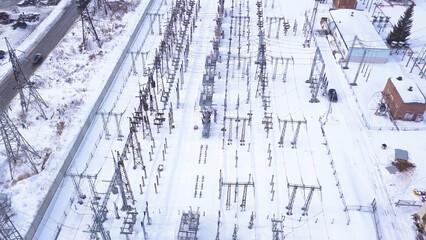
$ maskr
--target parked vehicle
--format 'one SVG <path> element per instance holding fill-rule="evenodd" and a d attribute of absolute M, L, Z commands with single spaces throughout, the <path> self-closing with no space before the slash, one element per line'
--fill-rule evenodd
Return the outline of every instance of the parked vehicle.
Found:
<path fill-rule="evenodd" d="M 4 59 L 5 57 L 6 52 L 2 50 L 0 50 L 0 59 Z"/>
<path fill-rule="evenodd" d="M 333 102 L 337 102 L 338 100 L 337 93 L 335 89 L 329 89 L 328 94 L 329 101 Z"/>

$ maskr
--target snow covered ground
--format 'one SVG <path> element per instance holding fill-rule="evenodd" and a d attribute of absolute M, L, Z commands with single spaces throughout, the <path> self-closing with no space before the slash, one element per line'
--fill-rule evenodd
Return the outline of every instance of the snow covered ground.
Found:
<path fill-rule="evenodd" d="M 201 130 L 195 130 L 194 125 L 202 126 L 199 102 L 206 55 L 211 53 L 218 2 L 200 0 L 201 5 L 191 43 L 188 66 L 179 94 L 179 103 L 174 89 L 169 99 L 173 107 L 174 129 L 164 125 L 158 129 L 153 125 L 154 115 L 149 115 L 154 139 L 139 134 L 146 173 L 139 167 L 133 169 L 133 158 L 129 157 L 125 164 L 135 200 L 132 204 L 138 213 L 131 239 L 143 239 L 144 235 L 140 226 L 147 201 L 152 224 L 145 227 L 150 239 L 176 239 L 182 213 L 190 208 L 201 213 L 198 239 L 211 239 L 219 232 L 220 239 L 231 239 L 236 228 L 238 239 L 269 239 L 273 238 L 271 219 L 283 220 L 283 235 L 288 239 L 377 239 L 376 234 L 384 239 L 414 239 L 411 216 L 417 208 L 394 207 L 398 199 L 419 200 L 411 191 L 425 185 L 423 157 L 426 153 L 422 140 L 425 135 L 425 122 L 411 123 L 396 121 L 399 131 L 389 119 L 374 115 L 379 93 L 389 77 L 403 76 L 415 80 L 421 89 L 426 89 L 417 72 L 410 73 L 400 55 L 391 55 L 388 63 L 365 66 L 371 74 L 360 74 L 356 86 L 350 87 L 359 63 L 349 63 L 349 70 L 343 70 L 333 57 L 329 43 L 323 35 L 314 36 L 310 48 L 302 47 L 305 37 L 302 31 L 306 9 L 311 14 L 313 2 L 263 1 L 268 81 L 265 91 L 270 100 L 266 113 L 272 115 L 272 128 L 267 132 L 263 123 L 265 109 L 257 90 L 256 64 L 259 42 L 255 1 L 225 1 L 224 36 L 219 47 L 222 61 L 218 63 L 213 100 L 218 114 L 216 123 L 212 122 L 210 138 L 201 138 Z M 41 201 L 67 152 L 118 58 L 138 17 L 147 5 L 142 4 L 124 16 L 119 13 L 112 15 L 117 21 L 96 21 L 102 29 L 101 39 L 105 42 L 100 50 L 92 40 L 89 49 L 81 54 L 76 44 L 81 38 L 78 23 L 40 68 L 34 77 L 40 93 L 49 105 L 47 121 L 40 120 L 35 110 L 23 118 L 17 98 L 12 104 L 10 115 L 28 141 L 47 161 L 37 160 L 37 165 L 45 170 L 34 176 L 24 164 L 17 168 L 17 182 L 9 180 L 7 161 L 1 162 L 0 189 L 12 197 L 13 221 L 22 234 L 26 232 Z M 132 75 L 132 62 L 129 54 L 112 86 L 68 172 L 76 174 L 96 175 L 95 187 L 102 201 L 114 171 L 113 153 L 123 150 L 124 142 L 119 140 L 119 133 L 127 137 L 129 130 L 129 120 L 138 104 L 139 85 L 147 82 L 140 54 L 136 58 L 136 72 Z M 87 197 L 80 205 L 72 177 L 65 177 L 41 225 L 35 239 L 74 239 L 89 238 L 87 231 L 93 222 L 93 195 L 87 178 L 78 179 L 78 185 Z M 307 82 L 316 46 L 320 49 L 325 62 L 329 86 L 337 89 L 339 102 L 330 104 L 320 88 L 319 103 L 310 103 L 311 91 Z M 148 20 L 142 27 L 132 51 L 146 53 L 145 62 L 151 64 L 162 37 Z M 113 239 L 125 239 L 121 229 L 126 212 L 113 208 L 122 206 L 121 196 L 112 194 L 108 204 L 108 218 L 103 225 Z M 408 173 L 390 174 L 385 168 L 391 164 L 395 148 L 407 149 L 416 168 Z M 307 216 L 301 214 L 310 190 L 297 189 L 291 216 L 287 214 L 292 189 L 289 184 L 322 187 L 313 192 Z M 254 181 L 247 189 L 246 209 L 242 211 L 244 187 L 218 188 L 221 175 L 226 183 Z M 426 7 L 424 2 L 416 1 L 413 36 L 419 45 L 424 40 L 416 23 L 425 19 L 415 14 Z M 169 15 L 172 1 L 157 1 L 150 12 Z M 319 4 L 317 19 L 328 15 L 329 4 Z M 297 140 L 297 147 L 293 147 L 294 135 L 297 131 L 297 121 L 302 121 Z M 373 217 L 371 204 L 374 198 L 377 202 L 377 220 Z M 282 16 L 291 26 L 285 37 Z M 103 122 L 102 113 L 111 113 L 106 127 Z M 252 212 L 255 216 L 253 229 L 247 228 Z M 284 137 L 280 139 L 284 124 L 281 120 L 288 120 Z M 157 180 L 157 169 L 161 164 L 164 168 Z M 251 123 L 242 119 L 252 114 Z M 238 16 L 249 17 L 241 21 L 241 31 Z M 241 143 L 244 125 L 245 143 Z M 388 147 L 384 151 L 381 147 L 384 142 Z M 165 117 L 170 109 L 168 104 L 165 110 Z M 240 117 L 239 123 L 230 119 Z M 293 31 L 295 21 L 299 27 Z M 35 199 L 30 204 L 26 199 Z M 379 222 L 377 230 L 374 221 Z"/>

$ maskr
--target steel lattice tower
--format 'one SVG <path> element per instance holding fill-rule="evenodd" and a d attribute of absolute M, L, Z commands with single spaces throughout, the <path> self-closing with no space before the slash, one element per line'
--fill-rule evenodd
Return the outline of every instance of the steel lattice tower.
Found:
<path fill-rule="evenodd" d="M 11 177 L 13 179 L 14 172 L 16 163 L 20 161 L 26 164 L 36 173 L 38 173 L 38 169 L 32 159 L 32 156 L 40 157 L 35 150 L 34 150 L 20 133 L 7 114 L 6 110 L 0 109 L 0 129 L 2 140 L 4 143 L 6 151 L 6 154 L 8 158 Z"/>
<path fill-rule="evenodd" d="M 124 164 L 123 159 L 125 158 L 117 151 L 116 152 L 117 156 L 117 160 L 116 160 L 113 154 L 113 158 L 115 167 L 116 182 L 119 188 L 123 203 L 122 210 L 128 210 L 132 207 L 128 204 L 127 200 L 132 200 L 132 201 L 134 205 L 134 196 L 131 187 L 130 183 Z M 123 153 L 126 151 L 124 149 Z"/>
<path fill-rule="evenodd" d="M 0 193 L 0 239 L 9 240 L 23 240 L 22 236 L 20 234 L 15 227 L 13 223 L 10 219 L 8 215 L 8 210 L 10 207 L 10 199 L 8 200 L 7 196 L 4 194 Z"/>
<path fill-rule="evenodd" d="M 48 107 L 37 91 L 34 86 L 34 82 L 29 82 L 22 70 L 21 66 L 13 48 L 11 46 L 7 38 L 5 38 L 8 49 L 9 54 L 16 82 L 17 82 L 17 87 L 16 87 L 19 91 L 20 99 L 20 103 L 24 112 L 28 111 L 28 106 L 32 99 L 37 108 L 36 110 L 46 119 L 47 119 L 46 115 L 43 109 L 42 105 L 47 108 Z M 24 89 L 28 91 L 27 97 L 24 91 Z"/>
<path fill-rule="evenodd" d="M 88 11 L 87 6 L 81 11 L 82 31 L 83 38 L 82 43 L 84 50 L 86 47 L 86 31 L 91 34 L 92 34 L 95 39 L 100 49 L 101 45 L 102 45 L 97 33 L 94 25 Z"/>
<path fill-rule="evenodd" d="M 1 208 L 0 211 L 0 237 L 4 238 L 6 240 L 23 240 L 22 236 L 19 233 L 15 227 L 6 213 L 3 214 Z"/>
<path fill-rule="evenodd" d="M 258 8 L 257 11 L 258 19 L 258 23 L 257 23 L 259 31 L 259 41 L 258 54 L 256 63 L 257 65 L 256 76 L 258 79 L 258 84 L 256 93 L 256 97 L 259 96 L 264 97 L 265 95 L 265 89 L 268 85 L 266 73 L 266 44 L 264 40 L 265 34 L 264 35 L 263 24 L 263 16 L 262 1 L 258 0 L 256 4 Z"/>

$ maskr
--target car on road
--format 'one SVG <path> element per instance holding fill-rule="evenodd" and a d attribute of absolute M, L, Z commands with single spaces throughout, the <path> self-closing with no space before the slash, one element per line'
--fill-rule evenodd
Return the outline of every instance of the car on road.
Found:
<path fill-rule="evenodd" d="M 335 89 L 329 89 L 328 93 L 328 97 L 330 102 L 337 102 L 338 100 L 337 93 Z"/>
<path fill-rule="evenodd" d="M 32 63 L 34 64 L 36 64 L 40 63 L 43 57 L 41 53 L 36 53 L 33 57 L 33 59 Z"/>

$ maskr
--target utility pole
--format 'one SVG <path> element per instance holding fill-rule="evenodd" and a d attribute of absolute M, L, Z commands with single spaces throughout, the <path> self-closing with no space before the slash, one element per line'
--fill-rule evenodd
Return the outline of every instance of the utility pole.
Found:
<path fill-rule="evenodd" d="M 356 74 L 354 78 L 354 81 L 349 85 L 354 86 L 358 85 L 356 83 L 356 82 L 359 75 L 360 70 L 365 58 L 367 50 L 365 49 L 364 49 L 362 58 L 360 63 Z"/>
<path fill-rule="evenodd" d="M 353 40 L 351 48 L 350 47 L 348 55 L 347 57 L 345 67 L 344 65 L 343 69 L 347 69 L 349 68 L 348 66 L 352 53 L 353 50 L 356 42 L 358 40 L 358 36 L 356 35 L 355 35 Z"/>
<path fill-rule="evenodd" d="M 217 230 L 215 240 L 220 240 L 220 229 L 219 231 L 221 223 L 220 219 L 221 215 L 220 210 L 218 212 L 217 228 Z"/>

